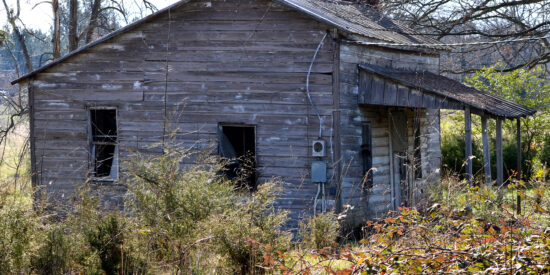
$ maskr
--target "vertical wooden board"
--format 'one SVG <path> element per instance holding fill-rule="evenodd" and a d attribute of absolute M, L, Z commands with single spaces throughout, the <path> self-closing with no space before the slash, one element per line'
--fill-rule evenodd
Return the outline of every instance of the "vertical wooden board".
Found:
<path fill-rule="evenodd" d="M 497 186 L 499 186 L 500 187 L 503 183 L 503 160 L 502 139 L 502 118 L 498 117 L 496 121 L 496 149 L 496 162 L 497 182 Z"/>
<path fill-rule="evenodd" d="M 409 97 L 410 91 L 407 87 L 399 85 L 397 89 L 397 106 L 409 106 Z"/>
<path fill-rule="evenodd" d="M 484 166 L 485 182 L 488 185 L 490 185 L 492 180 L 491 175 L 490 149 L 489 140 L 489 136 L 487 124 L 487 118 L 484 114 L 481 119 L 482 125 L 482 132 L 483 154 L 483 162 Z"/>
<path fill-rule="evenodd" d="M 464 111 L 465 121 L 465 142 L 466 172 L 466 176 L 469 183 L 472 183 L 473 179 L 472 150 L 472 132 L 471 113 L 470 108 L 471 107 L 467 106 Z"/>
<path fill-rule="evenodd" d="M 372 99 L 370 103 L 373 104 L 383 104 L 384 98 L 384 94 L 385 80 L 381 78 L 377 77 L 374 77 L 371 91 L 372 95 Z"/>
<path fill-rule="evenodd" d="M 422 105 L 417 107 L 430 108 L 436 108 L 435 105 L 436 100 L 434 96 L 426 93 L 422 93 Z"/>
<path fill-rule="evenodd" d="M 372 102 L 373 94 L 372 92 L 373 78 L 372 74 L 370 74 L 362 70 L 360 70 L 360 74 L 359 95 L 359 103 L 363 103 L 367 104 Z"/>
<path fill-rule="evenodd" d="M 422 107 L 422 94 L 420 91 L 413 89 L 411 89 L 409 95 L 409 106 L 412 107 L 418 107 L 418 108 Z"/>
<path fill-rule="evenodd" d="M 522 157 L 521 128 L 521 119 L 517 117 L 516 122 L 516 141 L 517 145 L 516 158 L 517 156 L 516 163 L 517 175 L 517 179 L 520 180 L 522 176 L 522 171 L 521 167 Z"/>
<path fill-rule="evenodd" d="M 389 106 L 396 106 L 397 104 L 397 85 L 389 82 L 386 82 L 384 90 L 384 105 Z"/>

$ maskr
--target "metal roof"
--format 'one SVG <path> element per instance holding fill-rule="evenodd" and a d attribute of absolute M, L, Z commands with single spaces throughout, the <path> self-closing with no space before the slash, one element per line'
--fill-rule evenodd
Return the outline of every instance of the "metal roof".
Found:
<path fill-rule="evenodd" d="M 333 26 L 343 31 L 397 44 L 425 45 L 426 48 L 443 49 L 443 47 L 435 47 L 429 45 L 440 42 L 424 37 L 406 34 L 412 31 L 385 17 L 380 13 L 366 5 L 363 5 L 348 1 L 338 0 L 272 0 L 306 14 L 317 20 Z M 162 15 L 170 10 L 192 1 L 193 0 L 182 0 L 163 9 L 128 25 L 79 48 L 61 57 L 34 70 L 11 82 L 12 85 L 22 81 L 58 64 L 69 58 L 97 45 L 117 37 L 122 34 L 134 29 L 143 23 L 150 21 Z"/>
<path fill-rule="evenodd" d="M 537 111 L 524 106 L 489 93 L 483 92 L 472 87 L 464 85 L 458 81 L 426 71 L 415 71 L 386 68 L 374 65 L 362 64 L 360 68 L 383 77 L 393 80 L 412 89 L 416 89 L 460 102 L 473 108 L 497 117 L 510 118 L 518 118 L 532 115 Z"/>
<path fill-rule="evenodd" d="M 388 18 L 378 11 L 365 4 L 361 4 L 353 1 L 333 0 L 273 0 L 307 14 L 321 21 L 334 26 L 343 31 L 387 42 L 403 45 L 418 46 L 435 49 L 449 49 L 445 46 L 441 46 L 441 42 L 422 35 L 411 35 L 412 30 Z M 440 46 L 434 46 L 431 44 L 437 44 Z"/>

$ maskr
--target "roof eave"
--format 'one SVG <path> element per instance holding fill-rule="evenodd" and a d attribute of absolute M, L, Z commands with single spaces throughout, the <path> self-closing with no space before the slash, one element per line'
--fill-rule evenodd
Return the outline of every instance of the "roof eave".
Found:
<path fill-rule="evenodd" d="M 149 21 L 158 17 L 170 10 L 178 7 L 193 0 L 183 0 L 168 6 L 141 19 L 127 25 L 100 38 L 77 49 L 59 58 L 36 69 L 10 82 L 11 85 L 14 85 L 37 74 L 46 70 L 80 53 L 95 46 L 115 38 L 117 36 L 132 30 L 139 26 L 141 24 L 145 22 Z"/>
<path fill-rule="evenodd" d="M 453 100 L 477 109 L 484 112 L 488 113 L 494 116 L 509 119 L 513 119 L 531 116 L 535 114 L 536 110 L 508 100 L 502 99 L 506 101 L 523 107 L 525 111 L 518 115 L 512 115 L 498 114 L 471 104 L 457 98 L 454 98 L 447 95 L 442 94 L 438 91 L 419 86 L 406 80 L 394 77 L 383 72 L 377 70 L 368 65 L 363 64 L 359 64 L 360 68 L 372 73 L 376 74 L 382 77 L 399 83 L 406 86 L 443 97 L 452 99 Z"/>

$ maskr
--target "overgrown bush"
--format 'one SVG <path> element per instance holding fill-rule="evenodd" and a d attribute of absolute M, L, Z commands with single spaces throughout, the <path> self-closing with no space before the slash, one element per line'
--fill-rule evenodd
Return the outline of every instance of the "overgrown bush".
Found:
<path fill-rule="evenodd" d="M 256 264 L 262 261 L 262 251 L 255 250 L 251 243 L 260 242 L 282 251 L 288 249 L 290 242 L 290 235 L 280 229 L 287 221 L 287 213 L 283 211 L 278 212 L 272 207 L 282 183 L 269 183 L 261 185 L 253 194 L 236 187 L 238 179 L 229 180 L 220 172 L 224 167 L 215 158 L 201 154 L 193 154 L 186 151 L 167 146 L 164 154 L 157 156 L 137 156 L 127 165 L 129 193 L 128 203 L 140 227 L 142 245 L 149 248 L 148 260 L 158 270 L 179 270 L 187 272 L 206 272 L 206 270 L 224 270 L 228 272 L 246 273 L 256 269 Z"/>
<path fill-rule="evenodd" d="M 125 224 L 119 220 L 116 216 L 112 214 L 102 218 L 96 226 L 86 233 L 86 237 L 89 244 L 98 255 L 101 262 L 101 268 L 104 270 L 106 274 L 116 274 L 121 270 L 122 252 L 124 240 L 124 234 L 123 229 Z"/>
<path fill-rule="evenodd" d="M 71 261 L 72 257 L 71 252 L 72 245 L 62 226 L 53 225 L 45 234 L 45 238 L 35 255 L 32 256 L 31 261 L 31 266 L 34 272 L 41 274 L 64 274 L 69 273 L 72 264 Z"/>
<path fill-rule="evenodd" d="M 33 212 L 25 198 L 22 194 L 12 192 L 0 188 L 0 264 L 1 268 L 0 273 L 10 274 L 15 273 L 25 272 L 28 261 L 29 255 L 32 246 L 32 234 L 34 234 L 37 227 L 37 221 Z"/>
<path fill-rule="evenodd" d="M 444 133 L 441 138 L 441 147 L 442 165 L 445 170 L 446 174 L 461 173 L 465 173 L 465 143 L 464 134 L 453 132 L 455 133 Z M 481 170 L 483 166 L 482 149 L 478 141 L 474 139 L 472 142 L 472 152 L 474 156 L 481 156 L 472 159 L 474 173 Z"/>
<path fill-rule="evenodd" d="M 305 247 L 309 248 L 320 249 L 327 247 L 331 247 L 335 244 L 337 239 L 340 235 L 340 225 L 337 219 L 337 215 L 332 212 L 326 212 L 308 218 L 306 222 L 300 222 L 300 236 Z"/>
<path fill-rule="evenodd" d="M 375 222 L 367 222 L 370 234 L 354 246 L 347 245 L 335 251 L 330 249 L 306 250 L 294 251 L 290 253 L 278 253 L 268 252 L 263 256 L 271 260 L 264 264 L 264 268 L 275 273 L 300 274 L 376 274 L 380 273 L 415 274 L 449 273 L 500 274 L 550 274 L 550 200 L 549 187 L 541 182 L 528 184 L 533 187 L 523 194 L 523 210 L 521 215 L 515 214 L 513 184 L 504 193 L 498 212 L 491 213 L 491 220 L 483 216 L 491 211 L 494 198 L 499 197 L 500 190 L 488 187 L 471 187 L 449 178 L 440 194 L 432 194 L 432 199 L 438 199 L 425 213 L 420 213 L 414 209 L 403 208 L 397 213 Z"/>

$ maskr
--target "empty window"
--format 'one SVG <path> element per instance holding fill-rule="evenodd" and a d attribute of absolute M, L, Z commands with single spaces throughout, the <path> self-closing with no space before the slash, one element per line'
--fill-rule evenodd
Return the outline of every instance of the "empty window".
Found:
<path fill-rule="evenodd" d="M 372 142 L 371 123 L 364 123 L 362 126 L 362 139 L 361 152 L 363 163 L 363 183 L 365 188 L 371 188 L 373 184 L 372 158 Z"/>
<path fill-rule="evenodd" d="M 93 178 L 114 179 L 118 178 L 118 156 L 117 133 L 117 113 L 116 109 L 110 108 L 109 109 L 105 108 L 99 109 L 90 109 L 91 143 L 91 154 L 92 174 Z"/>
<path fill-rule="evenodd" d="M 219 132 L 219 153 L 227 162 L 224 173 L 230 179 L 237 179 L 240 187 L 246 187 L 251 191 L 255 190 L 256 186 L 255 161 L 255 154 L 256 150 L 255 145 L 255 128 L 251 126 L 220 125 Z"/>

